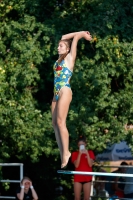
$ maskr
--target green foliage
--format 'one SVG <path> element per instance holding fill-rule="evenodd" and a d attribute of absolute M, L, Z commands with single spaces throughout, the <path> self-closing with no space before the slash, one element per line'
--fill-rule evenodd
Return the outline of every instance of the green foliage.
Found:
<path fill-rule="evenodd" d="M 12 155 L 14 155 L 20 159 L 26 159 L 26 157 L 30 157 L 32 161 L 37 161 L 40 155 L 45 152 L 48 156 L 50 153 L 52 147 L 53 149 L 53 144 L 47 140 L 44 136 L 48 130 L 52 133 L 49 110 L 42 113 L 38 106 L 37 102 L 34 97 L 34 95 L 38 90 L 38 86 L 40 78 L 38 67 L 43 61 L 43 57 L 47 58 L 49 54 L 49 48 L 47 48 L 50 40 L 49 36 L 47 36 L 50 31 L 50 28 L 36 21 L 35 17 L 28 14 L 21 10 L 25 8 L 24 3 L 24 1 L 18 2 L 18 5 L 15 1 L 10 3 L 6 1 L 0 3 L 1 7 L 1 27 L 0 36 L 1 34 L 0 47 L 1 58 L 0 63 L 0 79 L 1 83 L 0 92 L 0 124 L 2 144 L 1 155 L 3 159 L 8 159 Z M 12 10 L 17 12 L 18 19 L 17 21 L 13 19 L 14 17 Z M 8 15 L 10 10 L 10 18 Z M 47 120 L 49 122 L 46 124 L 45 124 Z M 22 13 L 24 15 L 21 17 Z M 47 125 L 49 127 L 47 130 Z"/>
<path fill-rule="evenodd" d="M 65 197 L 61 195 L 61 196 L 58 197 L 53 200 L 67 200 L 66 197 Z"/>
<path fill-rule="evenodd" d="M 133 16 L 133 4 L 132 0 L 121 0 L 117 1 L 113 0 L 104 1 L 98 0 L 82 0 L 78 1 L 74 0 L 60 1 L 32 0 L 1 0 L 0 3 L 0 98 L 0 127 L 2 144 L 0 148 L 0 156 L 3 161 L 13 160 L 14 157 L 22 161 L 29 159 L 33 162 L 38 162 L 41 156 L 45 154 L 48 157 L 54 157 L 55 167 L 58 162 L 59 151 L 55 139 L 51 122 L 50 106 L 53 94 L 53 74 L 52 67 L 54 62 L 57 58 L 57 44 L 62 35 L 71 32 L 85 30 L 89 30 L 94 38 L 91 43 L 84 40 L 80 40 L 78 46 L 78 54 L 73 76 L 71 81 L 71 85 L 73 93 L 73 98 L 67 120 L 67 124 L 70 134 L 70 151 L 77 149 L 76 143 L 77 137 L 82 134 L 86 135 L 88 140 L 88 148 L 94 149 L 95 153 L 103 150 L 107 144 L 117 142 L 122 140 L 126 140 L 131 148 L 133 148 L 132 131 L 125 131 L 124 125 L 133 123 L 133 48 L 133 36 L 132 32 Z M 67 181 L 62 183 L 65 187 L 69 187 Z"/>
<path fill-rule="evenodd" d="M 10 186 L 10 183 L 9 182 L 5 182 L 3 183 L 2 184 L 2 185 L 5 189 L 5 191 L 9 190 Z"/>
<path fill-rule="evenodd" d="M 132 41 L 132 30 L 128 28 L 132 26 L 133 19 L 131 16 L 133 3 L 129 0 L 128 4 L 124 1 L 115 2 L 109 1 L 72 1 L 74 2 L 69 2 L 64 10 L 59 9 L 61 14 L 57 14 L 61 17 L 57 19 L 57 27 L 62 17 L 63 21 L 61 27 L 63 34 L 68 32 L 68 21 L 69 23 L 69 32 L 75 31 L 83 29 L 86 30 L 90 30 L 93 36 L 93 40 L 89 46 L 87 41 L 80 40 L 78 47 L 78 56 L 73 77 L 71 82 L 73 93 L 73 100 L 70 109 L 68 123 L 71 139 L 71 145 L 72 149 L 75 148 L 75 138 L 80 134 L 85 134 L 88 139 L 88 147 L 97 151 L 102 151 L 108 143 L 118 142 L 125 139 L 131 144 L 131 140 L 132 134 L 125 131 L 124 126 L 126 124 L 132 124 L 132 118 L 133 114 L 132 110 L 133 101 L 132 96 L 133 88 L 131 83 L 132 81 L 132 48 L 133 50 Z M 108 133 L 105 133 L 105 129 L 109 129 Z"/>

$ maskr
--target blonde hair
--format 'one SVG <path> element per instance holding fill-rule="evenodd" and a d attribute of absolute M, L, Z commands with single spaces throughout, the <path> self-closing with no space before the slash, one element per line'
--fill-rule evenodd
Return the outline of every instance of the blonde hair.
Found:
<path fill-rule="evenodd" d="M 65 42 L 63 43 L 65 44 L 68 49 L 69 47 L 69 51 L 67 53 L 63 54 L 59 57 L 58 62 L 59 64 L 63 59 L 64 61 L 64 59 L 70 51 L 71 47 L 71 45 L 72 41 L 68 39 L 62 39 L 64 40 L 60 40 L 59 43 L 61 42 Z"/>

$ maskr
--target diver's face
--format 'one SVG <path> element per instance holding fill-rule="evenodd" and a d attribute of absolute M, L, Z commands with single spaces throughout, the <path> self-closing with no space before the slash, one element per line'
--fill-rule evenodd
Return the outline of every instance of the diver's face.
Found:
<path fill-rule="evenodd" d="M 58 53 L 59 55 L 66 54 L 69 50 L 65 43 L 66 42 L 60 41 L 62 42 L 59 42 L 57 50 L 58 50 Z"/>

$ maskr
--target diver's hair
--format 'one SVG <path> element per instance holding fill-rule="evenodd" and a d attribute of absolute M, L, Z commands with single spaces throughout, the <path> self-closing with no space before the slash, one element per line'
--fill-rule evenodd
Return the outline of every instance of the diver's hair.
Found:
<path fill-rule="evenodd" d="M 82 141 L 86 143 L 86 137 L 82 135 L 80 136 L 79 137 L 77 141 L 78 142 Z"/>
<path fill-rule="evenodd" d="M 68 49 L 69 47 L 69 51 L 68 52 L 64 54 L 59 57 L 58 62 L 59 64 L 63 59 L 64 61 L 64 59 L 70 51 L 71 47 L 71 45 L 72 41 L 68 39 L 62 39 L 64 40 L 59 40 L 59 44 L 60 42 L 64 42 L 64 44 L 65 44 Z"/>
<path fill-rule="evenodd" d="M 31 179 L 30 178 L 25 176 L 24 178 L 23 176 L 23 180 L 22 178 L 21 183 L 26 179 L 27 180 L 31 181 Z"/>

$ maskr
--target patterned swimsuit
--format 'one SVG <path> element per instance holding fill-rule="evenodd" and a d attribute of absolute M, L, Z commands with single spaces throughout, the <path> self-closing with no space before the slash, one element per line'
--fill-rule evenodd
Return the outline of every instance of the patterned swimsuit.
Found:
<path fill-rule="evenodd" d="M 61 89 L 65 86 L 71 88 L 69 82 L 70 79 L 72 75 L 72 71 L 66 67 L 66 65 L 64 61 L 63 59 L 59 65 L 57 61 L 56 61 L 53 68 L 54 72 L 54 93 L 56 101 L 58 101 L 59 97 L 59 93 Z"/>

